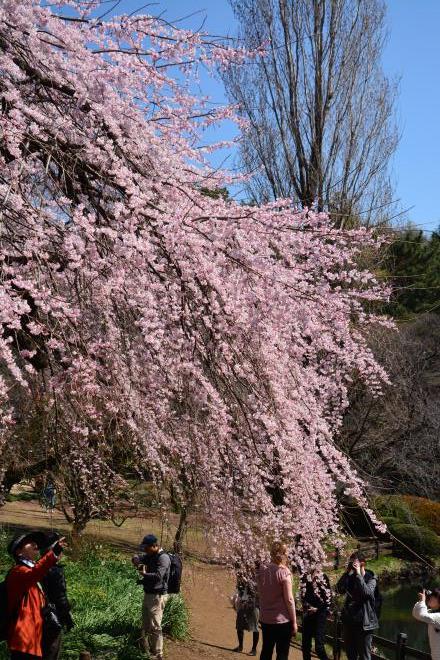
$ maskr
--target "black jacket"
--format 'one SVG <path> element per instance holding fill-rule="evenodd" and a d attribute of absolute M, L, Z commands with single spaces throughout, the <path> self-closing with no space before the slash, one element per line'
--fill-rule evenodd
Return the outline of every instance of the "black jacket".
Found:
<path fill-rule="evenodd" d="M 165 551 L 160 551 L 157 553 L 149 555 L 146 554 L 141 556 L 141 563 L 145 565 L 145 572 L 143 573 L 140 581 L 144 588 L 145 593 L 162 595 L 168 593 L 168 582 L 169 578 L 171 561 L 169 556 Z"/>
<path fill-rule="evenodd" d="M 71 607 L 67 597 L 67 593 L 64 569 L 60 563 L 51 568 L 41 582 L 42 586 L 48 601 L 55 606 L 58 618 L 62 626 L 70 630 L 74 624 L 70 613 Z"/>
<path fill-rule="evenodd" d="M 317 613 L 328 613 L 332 604 L 332 600 L 330 583 L 327 575 L 323 574 L 323 582 L 318 582 L 315 580 L 307 580 L 305 576 L 301 578 L 300 587 L 301 597 L 304 613 L 307 614 L 308 607 L 312 607 L 317 609 Z"/>
<path fill-rule="evenodd" d="M 343 622 L 349 625 L 361 626 L 365 630 L 373 630 L 379 627 L 375 604 L 375 596 L 377 584 L 377 579 L 372 571 L 366 570 L 364 575 L 344 573 L 338 582 L 336 588 L 337 592 L 341 594 L 347 594 L 342 612 L 342 618 Z"/>

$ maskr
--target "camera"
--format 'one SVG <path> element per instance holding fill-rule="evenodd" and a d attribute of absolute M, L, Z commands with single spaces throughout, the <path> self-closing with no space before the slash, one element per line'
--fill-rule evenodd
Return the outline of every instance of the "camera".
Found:
<path fill-rule="evenodd" d="M 418 590 L 420 593 L 424 592 L 426 597 L 427 598 L 432 595 L 432 590 L 422 585 L 420 585 Z"/>

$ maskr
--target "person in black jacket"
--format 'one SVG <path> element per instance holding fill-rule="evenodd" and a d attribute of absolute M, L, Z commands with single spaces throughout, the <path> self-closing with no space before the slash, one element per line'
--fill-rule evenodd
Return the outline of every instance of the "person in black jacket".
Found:
<path fill-rule="evenodd" d="M 162 620 L 165 606 L 168 599 L 168 585 L 171 563 L 170 556 L 161 548 L 157 537 L 153 534 L 148 534 L 143 539 L 140 545 L 143 554 L 133 556 L 132 561 L 140 573 L 140 582 L 144 588 L 144 597 L 142 613 L 142 634 L 145 651 L 149 652 L 151 660 L 163 660 L 163 645 Z"/>
<path fill-rule="evenodd" d="M 67 589 L 63 565 L 58 563 L 50 569 L 43 579 L 41 584 L 46 596 L 48 602 L 54 606 L 57 618 L 63 629 L 69 631 L 74 625 L 70 611 L 71 609 L 67 596 Z M 58 660 L 61 651 L 62 631 L 48 639 L 43 637 L 43 660 Z M 45 533 L 44 547 L 42 549 L 43 555 L 61 536 L 54 532 Z"/>
<path fill-rule="evenodd" d="M 377 585 L 377 579 L 373 572 L 365 568 L 366 561 L 364 556 L 360 551 L 351 555 L 345 572 L 337 583 L 336 589 L 338 593 L 347 595 L 342 611 L 343 635 L 345 649 L 348 660 L 371 660 L 371 651 L 373 632 L 379 625 L 376 610 L 376 602 L 375 597 Z"/>
<path fill-rule="evenodd" d="M 332 599 L 330 583 L 327 575 L 314 572 L 309 576 L 303 575 L 300 582 L 300 589 L 303 614 L 302 637 L 302 648 L 303 660 L 311 660 L 312 639 L 315 639 L 315 650 L 316 654 L 320 660 L 329 660 L 325 648 L 325 632 L 326 622 L 332 603 Z"/>

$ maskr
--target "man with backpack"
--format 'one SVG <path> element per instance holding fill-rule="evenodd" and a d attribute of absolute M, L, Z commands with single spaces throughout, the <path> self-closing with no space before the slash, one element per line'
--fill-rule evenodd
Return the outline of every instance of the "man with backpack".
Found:
<path fill-rule="evenodd" d="M 379 627 L 378 619 L 381 599 L 377 584 L 377 579 L 373 572 L 365 568 L 366 562 L 365 556 L 359 551 L 351 555 L 346 571 L 339 580 L 336 586 L 336 591 L 340 594 L 345 594 L 346 598 L 342 611 L 343 636 L 345 649 L 348 660 L 371 660 L 371 651 L 373 635 L 373 631 Z"/>
<path fill-rule="evenodd" d="M 139 582 L 144 586 L 144 597 L 142 613 L 142 631 L 145 650 L 149 652 L 152 660 L 163 660 L 163 646 L 162 619 L 165 606 L 168 599 L 171 562 L 170 555 L 160 547 L 157 537 L 153 534 L 147 534 L 140 545 L 143 554 L 134 556 L 132 561 L 139 571 L 141 576 Z"/>

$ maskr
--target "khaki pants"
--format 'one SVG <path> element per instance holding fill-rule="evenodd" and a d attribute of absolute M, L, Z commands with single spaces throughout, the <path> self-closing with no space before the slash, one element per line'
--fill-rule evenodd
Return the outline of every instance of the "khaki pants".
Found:
<path fill-rule="evenodd" d="M 162 656 L 163 650 L 162 619 L 165 606 L 168 599 L 168 595 L 146 594 L 145 592 L 142 611 L 142 630 L 144 646 L 145 650 L 153 656 Z"/>

